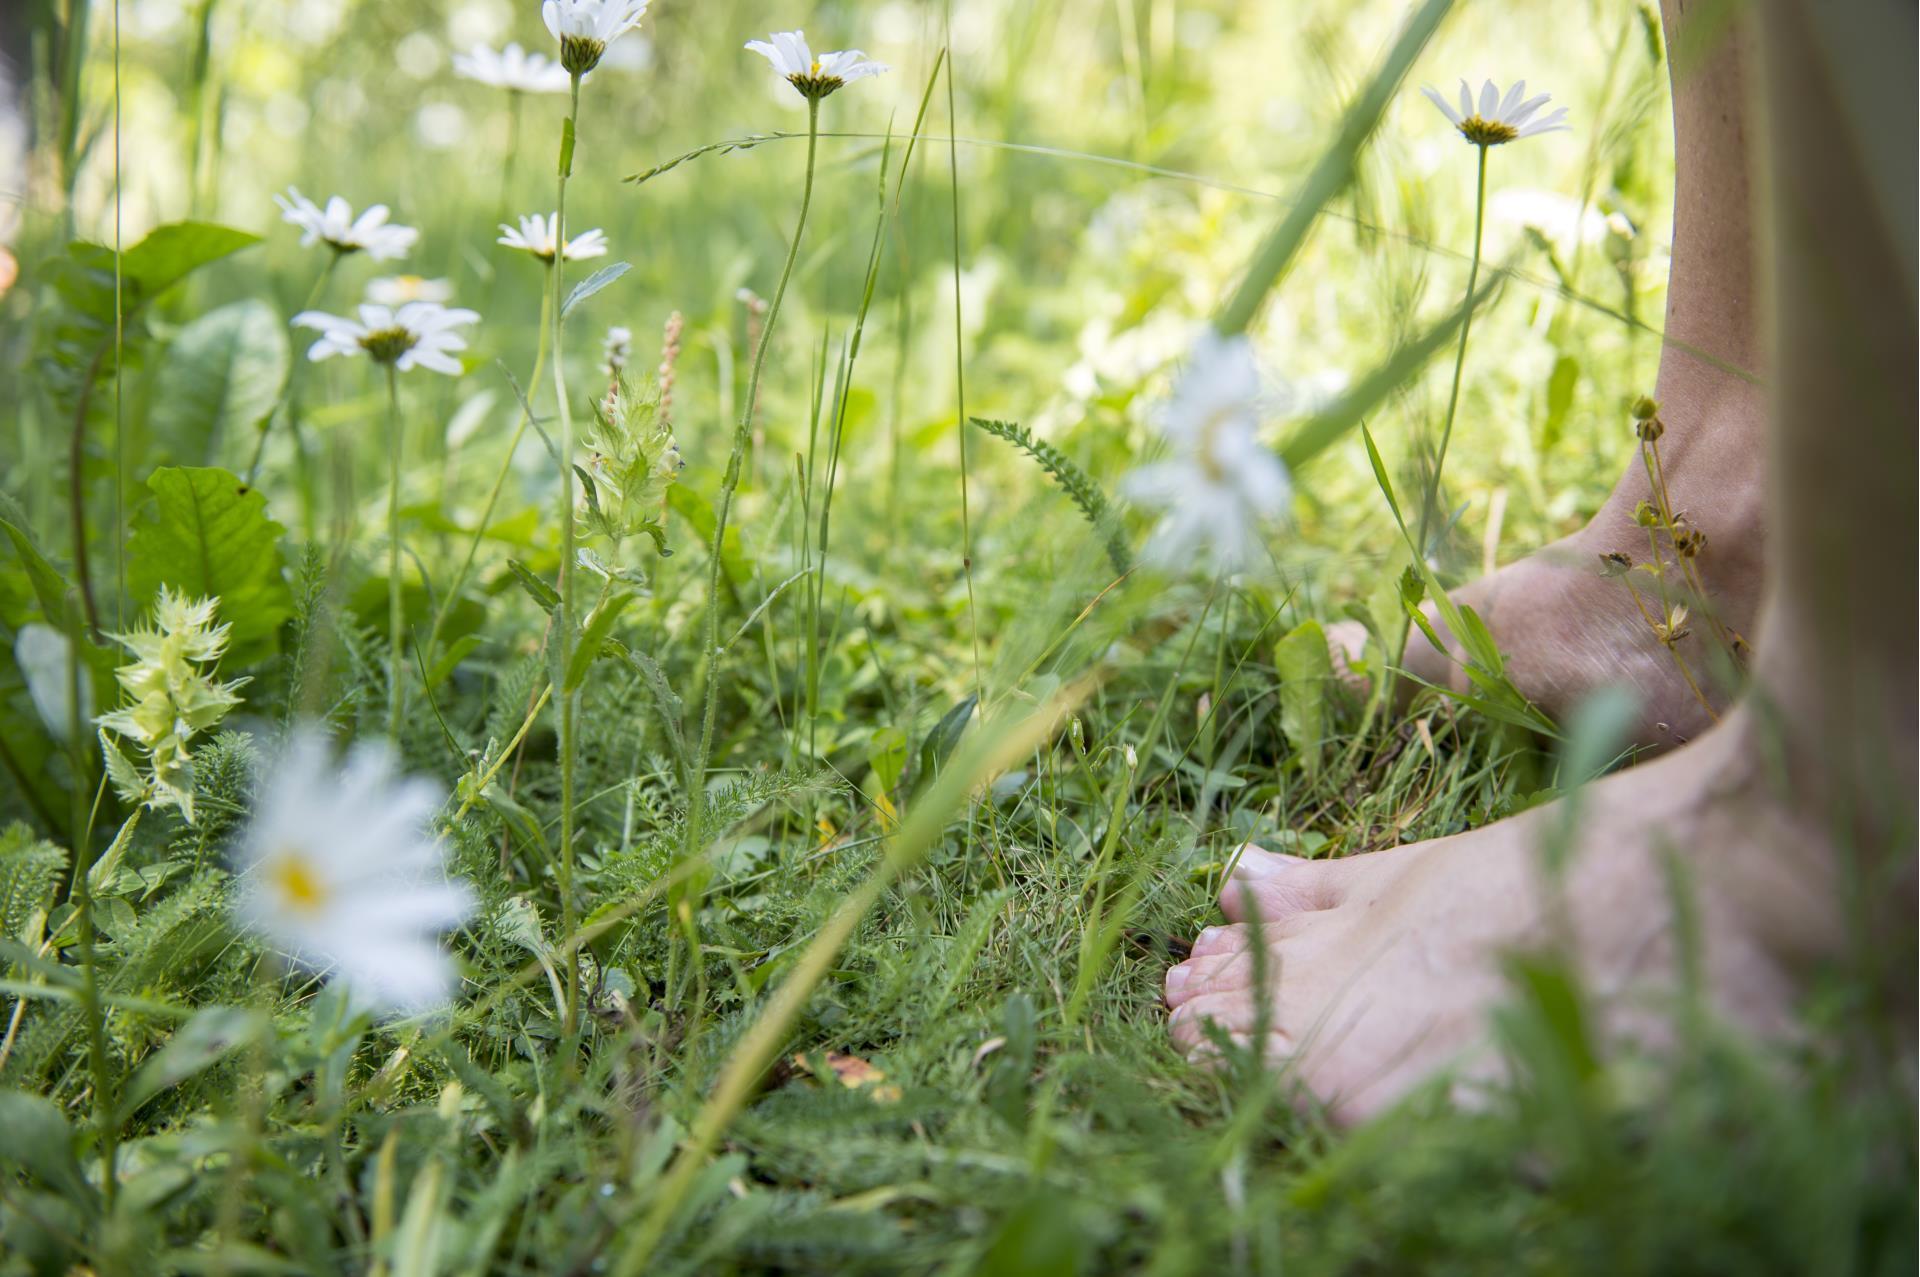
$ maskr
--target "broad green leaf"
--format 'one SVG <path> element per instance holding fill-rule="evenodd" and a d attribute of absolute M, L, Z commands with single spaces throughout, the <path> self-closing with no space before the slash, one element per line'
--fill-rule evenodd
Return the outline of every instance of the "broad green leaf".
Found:
<path fill-rule="evenodd" d="M 125 253 L 123 274 L 146 298 L 159 293 L 200 267 L 261 241 L 258 234 L 202 221 L 183 221 L 157 227 Z"/>
<path fill-rule="evenodd" d="M 1279 677 L 1280 721 L 1282 732 L 1300 760 L 1309 779 L 1317 775 L 1320 766 L 1325 727 L 1326 691 L 1334 675 L 1325 633 L 1318 622 L 1309 618 L 1293 629 L 1276 643 L 1275 656 Z"/>
<path fill-rule="evenodd" d="M 4 532 L 31 585 L 33 593 L 49 623 L 65 633 L 70 627 L 66 601 L 67 587 L 65 580 L 40 552 L 32 537 L 25 530 L 0 518 L 0 531 Z"/>
<path fill-rule="evenodd" d="M 205 222 L 183 222 L 160 226 L 123 254 L 116 320 L 115 253 L 107 246 L 81 241 L 68 244 L 66 253 L 47 262 L 41 272 L 61 302 L 42 311 L 37 342 L 38 368 L 63 415 L 77 411 L 89 385 L 112 372 L 119 327 L 119 346 L 130 358 L 137 358 L 145 342 L 144 310 L 148 302 L 196 269 L 260 241 L 259 235 Z"/>
<path fill-rule="evenodd" d="M 916 796 L 929 785 L 953 752 L 972 717 L 977 697 L 970 695 L 953 706 L 926 735 L 921 745 L 913 783 L 913 788 Z"/>
<path fill-rule="evenodd" d="M 75 1154 L 72 1128 L 58 1107 L 42 1096 L 9 1089 L 0 1089 L 0 1165 L 14 1165 L 76 1204 L 90 1204 L 94 1196 Z"/>
<path fill-rule="evenodd" d="M 154 381 L 152 425 L 166 456 L 216 458 L 222 445 L 237 439 L 251 443 L 251 431 L 273 411 L 288 376 L 291 354 L 287 332 L 277 312 L 265 303 L 251 298 L 212 310 L 178 331 L 161 361 Z"/>
<path fill-rule="evenodd" d="M 291 614 L 291 596 L 283 577 L 279 539 L 285 529 L 267 517 L 264 497 L 226 470 L 210 467 L 162 467 L 147 481 L 157 504 L 138 521 L 127 545 L 131 591 L 143 606 L 163 584 L 193 596 L 219 596 L 218 620 L 233 626 L 226 663 L 229 668 L 243 668 L 271 652 L 279 625 Z"/>
<path fill-rule="evenodd" d="M 876 730 L 868 740 L 867 759 L 882 793 L 891 793 L 898 784 L 907 761 L 909 749 L 906 735 L 899 727 L 890 725 Z"/>

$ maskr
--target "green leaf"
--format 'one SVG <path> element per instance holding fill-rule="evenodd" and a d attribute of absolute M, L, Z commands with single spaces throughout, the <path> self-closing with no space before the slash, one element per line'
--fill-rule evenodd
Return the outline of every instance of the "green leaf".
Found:
<path fill-rule="evenodd" d="M 579 688 L 592 664 L 602 654 L 602 649 L 621 613 L 632 601 L 635 596 L 630 592 L 622 590 L 611 594 L 596 608 L 584 625 L 565 672 L 563 691 L 570 694 Z"/>
<path fill-rule="evenodd" d="M 1320 766 L 1325 727 L 1326 690 L 1334 676 L 1326 635 L 1318 622 L 1309 618 L 1279 640 L 1275 650 L 1276 667 L 1280 678 L 1280 728 L 1301 762 L 1308 778 L 1316 776 Z"/>
<path fill-rule="evenodd" d="M 906 735 L 899 727 L 889 725 L 874 732 L 867 743 L 867 758 L 881 792 L 890 794 L 898 784 L 908 758 L 908 743 Z"/>
<path fill-rule="evenodd" d="M 37 945 L 46 914 L 50 909 L 66 865 L 66 851 L 52 843 L 35 838 L 29 826 L 16 822 L 0 834 L 0 936 L 10 937 L 26 945 Z"/>
<path fill-rule="evenodd" d="M 977 698 L 970 694 L 953 706 L 926 735 L 921 744 L 913 787 L 916 796 L 929 785 L 953 752 L 972 717 Z"/>
<path fill-rule="evenodd" d="M 9 1089 L 0 1089 L 0 1165 L 16 1165 L 44 1185 L 74 1202 L 92 1204 L 93 1193 L 75 1155 L 73 1131 L 58 1107 L 42 1096 Z"/>
<path fill-rule="evenodd" d="M 562 303 L 561 314 L 563 321 L 577 306 L 633 269 L 628 262 L 621 261 L 612 263 L 598 270 L 572 288 Z"/>
<path fill-rule="evenodd" d="M 270 1021 L 259 1011 L 236 1007 L 212 1006 L 200 1009 L 173 1033 L 166 1045 L 143 1062 L 128 1083 L 121 1100 L 121 1121 L 128 1119 L 148 1100 L 211 1066 L 228 1055 L 261 1040 L 270 1030 Z"/>
<path fill-rule="evenodd" d="M 262 241 L 258 234 L 207 222 L 185 221 L 157 227 L 124 254 L 123 283 L 130 282 L 146 297 L 159 293 L 200 267 Z"/>
<path fill-rule="evenodd" d="M 230 669 L 247 666 L 273 651 L 278 627 L 292 612 L 290 593 L 283 577 L 279 540 L 285 529 L 267 517 L 265 498 L 228 471 L 212 467 L 162 467 L 147 482 L 157 499 L 156 506 L 137 523 L 127 545 L 131 592 L 142 605 L 164 584 L 193 596 L 219 596 L 218 620 L 233 626 L 227 662 Z"/>
<path fill-rule="evenodd" d="M 548 613 L 552 613 L 559 605 L 559 596 L 552 586 L 535 574 L 518 560 L 509 559 L 507 568 L 525 591 Z"/>
<path fill-rule="evenodd" d="M 49 624 L 63 632 L 69 632 L 71 628 L 66 599 L 67 587 L 65 580 L 41 553 L 31 536 L 21 528 L 0 518 L 0 528 L 11 543 L 15 554 L 25 571 L 36 599 Z"/>
<path fill-rule="evenodd" d="M 36 345 L 40 371 L 62 415 L 75 413 L 92 382 L 113 371 L 117 326 L 120 346 L 131 359 L 139 356 L 146 330 L 141 316 L 148 302 L 198 268 L 260 241 L 259 235 L 205 222 L 181 222 L 158 227 L 121 257 L 118 305 L 116 301 L 114 250 L 103 245 L 80 241 L 68 244 L 66 253 L 47 262 L 42 273 L 61 303 L 43 309 Z"/>
<path fill-rule="evenodd" d="M 181 329 L 171 343 L 156 374 L 152 399 L 152 424 L 165 456 L 217 458 L 221 445 L 236 439 L 251 441 L 251 431 L 274 410 L 287 379 L 291 356 L 289 338 L 276 310 L 259 300 L 243 300 L 208 312 Z"/>

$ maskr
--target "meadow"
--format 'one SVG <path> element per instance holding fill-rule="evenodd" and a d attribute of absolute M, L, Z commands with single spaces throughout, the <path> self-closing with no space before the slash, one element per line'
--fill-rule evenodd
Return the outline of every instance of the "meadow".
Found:
<path fill-rule="evenodd" d="M 1622 1049 L 1600 1033 L 1582 982 L 1554 946 L 1514 958 L 1512 997 L 1489 1026 L 1506 1076 L 1465 1098 L 1442 1079 L 1356 1129 L 1337 1126 L 1283 1065 L 1231 1047 L 1191 1063 L 1169 1043 L 1160 980 L 1205 925 L 1238 846 L 1338 857 L 1477 827 L 1575 789 L 1622 758 L 1599 725 L 1548 720 L 1487 662 L 1473 693 L 1394 696 L 1339 675 L 1324 629 L 1353 618 L 1397 648 L 1414 602 L 1581 526 L 1638 448 L 1632 409 L 1659 367 L 1673 193 L 1668 74 L 1657 7 L 1632 1 L 1104 0 L 652 3 L 634 28 L 554 37 L 534 0 L 41 0 L 2 20 L 19 112 L 0 122 L 0 1062 L 0 1273 L 1913 1272 L 1915 1117 L 1877 1009 L 1835 980 L 1794 1045 L 1749 1041 L 1683 980 L 1665 1053 Z M 1207 333 L 1244 338 L 1259 378 L 1239 476 L 1200 475 L 1248 509 L 1157 509 Z M 1573 128 L 1476 149 L 1420 91 L 1468 77 L 1549 90 Z M 743 47 L 792 29 L 864 63 Z M 547 66 L 471 61 L 515 41 Z"/>

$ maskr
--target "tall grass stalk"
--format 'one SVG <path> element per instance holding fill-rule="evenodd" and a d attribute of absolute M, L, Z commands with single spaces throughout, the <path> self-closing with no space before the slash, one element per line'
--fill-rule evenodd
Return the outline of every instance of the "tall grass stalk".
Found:
<path fill-rule="evenodd" d="M 403 427 L 397 384 L 397 368 L 389 362 L 386 369 L 389 406 L 388 563 L 389 591 L 389 683 L 387 736 L 398 743 L 403 705 L 402 687 L 404 630 L 404 611 L 400 572 L 399 496 L 401 477 Z"/>
<path fill-rule="evenodd" d="M 560 560 L 552 680 L 559 693 L 558 703 L 561 786 L 559 883 L 563 935 L 575 931 L 576 905 L 573 892 L 576 747 L 576 695 L 565 686 L 575 636 L 573 586 L 575 515 L 573 458 L 575 450 L 572 418 L 568 398 L 562 340 L 563 321 L 560 292 L 566 241 L 565 224 L 566 193 L 576 139 L 581 73 L 571 73 L 569 114 L 564 121 L 557 173 L 557 198 L 554 222 L 554 260 L 546 304 L 550 326 L 554 382 L 561 435 Z M 570 1040 L 578 1024 L 579 957 L 576 950 L 568 954 L 563 1032 Z"/>
<path fill-rule="evenodd" d="M 816 172 L 819 98 L 808 96 L 808 145 L 804 180 L 794 233 L 778 282 L 761 329 L 720 492 L 711 547 L 703 657 L 707 666 L 701 727 L 690 773 L 684 857 L 692 857 L 701 846 L 705 791 L 718 703 L 719 614 L 724 538 L 747 447 L 750 437 L 758 390 L 768 352 L 805 229 Z"/>
<path fill-rule="evenodd" d="M 511 470 L 514 458 L 532 416 L 531 397 L 544 371 L 548 352 L 554 285 L 551 278 L 543 284 L 540 320 L 535 361 L 528 381 L 529 395 L 523 399 L 518 420 L 459 567 L 448 583 L 433 617 L 423 649 L 426 658 L 431 659 L 439 635 L 471 570 Z M 558 260 L 548 266 L 550 271 L 558 272 Z"/>
<path fill-rule="evenodd" d="M 1473 245 L 1465 294 L 1468 304 L 1461 323 L 1446 412 L 1439 441 L 1427 479 L 1421 512 L 1418 554 L 1424 559 L 1429 553 L 1428 539 L 1433 534 L 1433 519 L 1439 503 L 1442 472 L 1453 430 L 1473 315 L 1472 300 L 1474 296 L 1481 262 L 1486 192 L 1488 145 L 1478 145 L 1477 176 Z"/>

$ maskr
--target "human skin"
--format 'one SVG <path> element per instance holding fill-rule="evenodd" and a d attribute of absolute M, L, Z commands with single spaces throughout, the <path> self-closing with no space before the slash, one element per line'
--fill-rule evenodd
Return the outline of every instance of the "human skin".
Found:
<path fill-rule="evenodd" d="M 1877 989 L 1911 1040 L 1916 741 L 1916 394 L 1914 118 L 1898 55 L 1914 48 L 1914 10 L 1891 3 L 1763 0 L 1713 57 L 1736 51 L 1712 107 L 1685 100 L 1705 83 L 1676 83 L 1677 128 L 1702 119 L 1753 146 L 1739 173 L 1772 173 L 1755 198 L 1768 290 L 1717 299 L 1738 313 L 1772 315 L 1764 409 L 1766 553 L 1755 665 L 1746 698 L 1688 745 L 1587 787 L 1577 796 L 1465 834 L 1337 860 L 1310 861 L 1246 849 L 1221 894 L 1228 925 L 1208 929 L 1165 981 L 1173 1041 L 1191 1054 L 1212 1051 L 1217 1033 L 1285 1063 L 1338 1121 L 1364 1120 L 1442 1069 L 1465 1081 L 1498 1072 L 1486 1046 L 1487 1013 L 1505 995 L 1504 956 L 1527 945 L 1556 944 L 1575 961 L 1611 1032 L 1658 1043 L 1663 1031 L 1660 995 L 1681 967 L 1672 882 L 1689 883 L 1703 985 L 1727 1018 L 1761 1034 L 1790 1032 L 1799 996 L 1818 971 L 1849 958 L 1892 979 Z M 1747 395 L 1668 351 L 1661 386 L 1690 386 L 1730 414 Z M 1686 287 L 1676 231 L 1676 321 L 1684 332 L 1726 278 Z M 1686 165 L 1735 166 L 1682 140 L 1680 188 L 1701 191 Z M 1721 238 L 1738 240 L 1726 202 L 1751 190 L 1743 178 L 1714 199 Z M 1689 5 L 1667 0 L 1669 40 L 1685 48 Z M 1757 74 L 1763 113 L 1755 128 L 1740 79 Z M 1544 850 L 1560 841 L 1571 851 L 1563 871 L 1548 870 Z"/>

